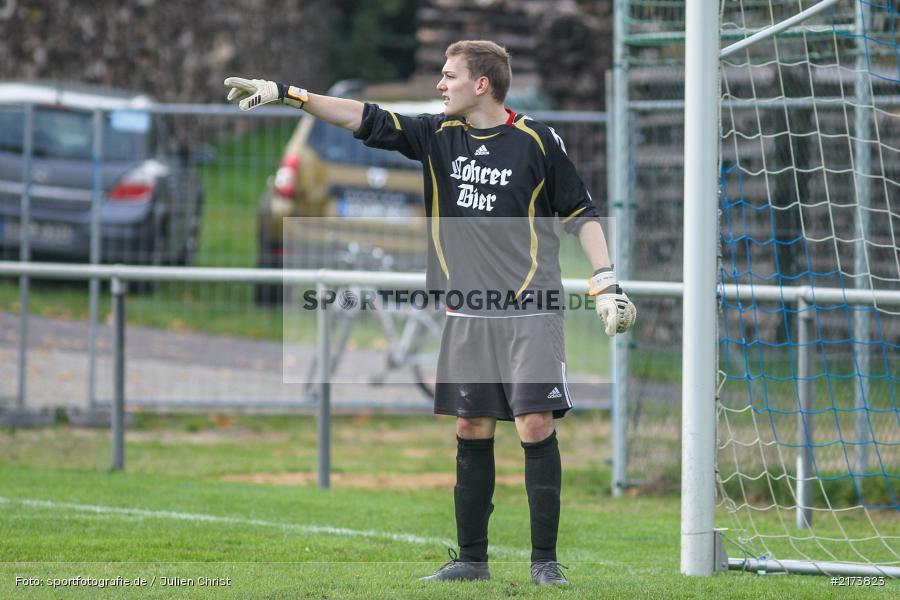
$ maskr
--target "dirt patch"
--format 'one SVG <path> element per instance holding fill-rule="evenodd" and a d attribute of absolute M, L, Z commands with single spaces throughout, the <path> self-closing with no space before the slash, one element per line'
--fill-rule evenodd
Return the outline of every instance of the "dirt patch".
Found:
<path fill-rule="evenodd" d="M 431 458 L 436 452 L 435 450 L 422 448 L 406 448 L 401 451 L 402 456 L 409 458 L 422 459 Z"/>
<path fill-rule="evenodd" d="M 363 474 L 331 473 L 331 486 L 349 488 L 415 490 L 422 489 L 443 489 L 452 490 L 455 484 L 455 473 L 437 473 L 369 475 Z M 222 481 L 291 486 L 302 486 L 315 485 L 317 480 L 316 472 L 297 472 L 296 473 L 242 474 L 226 475 L 221 477 Z M 497 485 L 521 486 L 525 484 L 522 474 L 510 474 L 496 476 Z"/>
<path fill-rule="evenodd" d="M 404 427 L 390 428 L 378 425 L 370 426 L 362 419 L 356 419 L 351 426 L 336 426 L 333 432 L 333 437 L 336 442 L 351 442 L 357 444 L 407 444 L 415 441 L 428 440 L 449 444 L 455 444 L 455 432 L 453 424 L 416 422 L 414 427 Z"/>
<path fill-rule="evenodd" d="M 133 442 L 184 445 L 199 445 L 264 444 L 287 443 L 291 440 L 291 432 L 277 431 L 256 431 L 237 427 L 230 429 L 208 429 L 197 431 L 184 431 L 156 429 L 147 431 L 128 431 L 126 435 L 128 440 Z"/>

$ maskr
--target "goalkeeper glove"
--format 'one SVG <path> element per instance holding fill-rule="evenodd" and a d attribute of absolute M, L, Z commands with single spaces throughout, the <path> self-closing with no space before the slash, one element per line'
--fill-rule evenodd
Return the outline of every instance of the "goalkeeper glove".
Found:
<path fill-rule="evenodd" d="M 239 100 L 239 109 L 246 111 L 270 103 L 278 103 L 301 109 L 308 100 L 308 92 L 304 89 L 290 86 L 277 82 L 260 79 L 254 79 L 250 80 L 237 77 L 228 77 L 223 84 L 231 88 L 227 98 L 228 101 Z"/>
<path fill-rule="evenodd" d="M 612 268 L 606 267 L 596 270 L 593 277 L 589 281 L 589 295 L 595 297 L 595 308 L 598 315 L 605 325 L 605 333 L 611 337 L 619 333 L 623 333 L 634 325 L 636 318 L 636 308 L 617 283 L 617 278 Z"/>

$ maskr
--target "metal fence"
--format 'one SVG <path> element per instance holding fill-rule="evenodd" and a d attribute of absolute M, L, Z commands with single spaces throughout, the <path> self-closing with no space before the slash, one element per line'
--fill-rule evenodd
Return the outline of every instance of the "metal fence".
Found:
<path fill-rule="evenodd" d="M 110 324 L 112 360 L 108 377 L 112 392 L 109 402 L 111 409 L 110 420 L 113 436 L 112 467 L 118 469 L 125 468 L 125 409 L 134 403 L 127 388 L 133 367 L 126 368 L 138 347 L 128 345 L 126 302 L 128 285 L 148 281 L 177 281 L 211 284 L 228 283 L 302 285 L 315 289 L 320 297 L 334 286 L 352 283 L 391 289 L 423 285 L 423 274 L 384 273 L 364 271 L 244 269 L 239 268 L 141 267 L 98 265 L 69 265 L 0 261 L 0 275 L 47 278 L 56 281 L 95 279 L 110 283 L 113 317 Z M 756 302 L 791 305 L 802 311 L 811 301 L 865 304 L 875 301 L 884 305 L 900 305 L 900 292 L 884 290 L 875 291 L 801 286 L 790 288 L 760 285 L 725 285 L 719 290 L 723 298 L 738 299 L 752 295 Z M 318 485 L 326 489 L 330 484 L 331 414 L 334 407 L 357 409 L 360 405 L 344 398 L 337 402 L 332 401 L 334 389 L 330 362 L 327 358 L 318 362 L 315 399 L 307 405 L 317 416 Z M 622 281 L 633 297 L 642 301 L 662 298 L 681 299 L 684 285 L 668 282 Z M 314 350 L 316 357 L 331 357 L 333 342 L 330 321 L 337 312 L 322 305 L 315 311 L 316 323 Z M 796 373 L 810 373 L 815 360 L 805 344 L 796 355 Z M 666 435 L 644 424 L 640 431 L 646 436 L 653 436 L 660 451 L 668 450 Z M 564 284 L 568 293 L 583 293 L 587 291 L 587 281 L 567 279 Z M 805 444 L 797 446 L 797 462 L 809 471 L 809 459 Z M 800 340 L 809 339 L 809 319 L 798 320 Z M 805 381 L 800 393 L 800 402 L 807 406 L 811 401 L 809 381 Z M 627 446 L 623 449 L 616 445 L 614 461 L 627 461 Z M 578 408 L 607 407 L 594 399 L 580 402 Z M 810 497 L 813 482 L 809 478 L 801 487 L 801 494 Z M 811 411 L 799 416 L 809 428 L 814 417 Z M 723 405 L 729 405 L 733 394 L 725 394 L 721 399 Z M 222 403 L 212 403 L 205 408 L 221 407 Z M 379 403 L 369 403 L 362 407 L 371 409 Z M 661 465 L 667 464 L 661 455 Z M 276 404 L 268 407 L 285 408 Z"/>
<path fill-rule="evenodd" d="M 136 401 L 130 397 L 128 381 L 132 378 L 131 356 L 136 347 L 128 344 L 126 302 L 128 286 L 136 283 L 178 281 L 211 284 L 231 283 L 300 285 L 311 286 L 321 298 L 335 286 L 353 283 L 391 289 L 424 285 L 424 274 L 357 271 L 273 269 L 168 267 L 109 265 L 70 265 L 51 263 L 0 261 L 0 274 L 60 281 L 96 280 L 108 283 L 111 291 L 112 319 L 110 325 L 112 358 L 108 380 L 112 390 L 107 417 L 113 433 L 112 466 L 117 470 L 125 467 L 124 427 L 127 406 L 134 410 Z M 314 400 L 306 406 L 317 414 L 318 440 L 318 482 L 320 487 L 328 487 L 330 472 L 330 418 L 334 407 L 373 409 L 384 405 L 376 402 L 362 404 L 342 398 L 340 402 L 331 402 L 335 390 L 329 358 L 332 354 L 331 321 L 338 312 L 323 302 L 315 312 L 316 324 L 314 352 L 319 359 L 315 381 L 316 392 Z M 679 285 L 634 282 L 632 286 L 639 295 L 680 295 Z M 21 424 L 40 424 L 44 415 L 21 408 L 18 414 L 14 411 L 5 411 Z M 564 280 L 567 292 L 582 294 L 587 292 L 587 280 Z M 578 409 L 607 407 L 603 401 L 588 400 L 579 402 Z M 267 408 L 285 408 L 288 403 L 266 404 Z M 220 408 L 223 403 L 211 402 L 205 408 Z"/>

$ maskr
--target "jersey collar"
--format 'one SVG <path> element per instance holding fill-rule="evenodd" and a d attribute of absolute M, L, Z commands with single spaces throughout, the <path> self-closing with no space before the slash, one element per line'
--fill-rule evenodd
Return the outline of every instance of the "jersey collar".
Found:
<path fill-rule="evenodd" d="M 479 129 L 472 127 L 470 123 L 463 118 L 459 118 L 463 124 L 465 131 L 470 133 L 475 132 L 482 134 L 496 133 L 497 132 L 508 126 L 513 127 L 515 126 L 515 122 L 519 115 L 519 114 L 508 108 L 504 108 L 508 116 L 506 121 L 501 125 L 494 126 L 486 129 Z"/>
<path fill-rule="evenodd" d="M 512 127 L 516 124 L 516 120 L 519 116 L 519 113 L 511 109 L 505 107 L 502 109 L 506 111 L 506 122 L 502 125 L 495 125 L 486 129 L 476 129 L 464 117 L 460 117 L 459 120 L 467 130 L 472 129 L 476 131 L 484 131 L 493 130 L 499 127 Z"/>

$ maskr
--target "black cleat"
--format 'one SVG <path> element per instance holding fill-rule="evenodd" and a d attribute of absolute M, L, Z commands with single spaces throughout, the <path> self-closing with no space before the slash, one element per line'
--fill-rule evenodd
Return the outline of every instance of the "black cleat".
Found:
<path fill-rule="evenodd" d="M 532 562 L 531 569 L 531 577 L 534 584 L 539 585 L 567 585 L 568 581 L 561 571 L 559 567 L 566 568 L 555 561 Z"/>
<path fill-rule="evenodd" d="M 461 581 L 484 580 L 490 579 L 490 574 L 487 562 L 468 562 L 460 561 L 456 552 L 452 549 L 448 549 L 448 553 L 451 559 L 437 570 L 434 574 L 419 579 L 419 581 Z"/>

